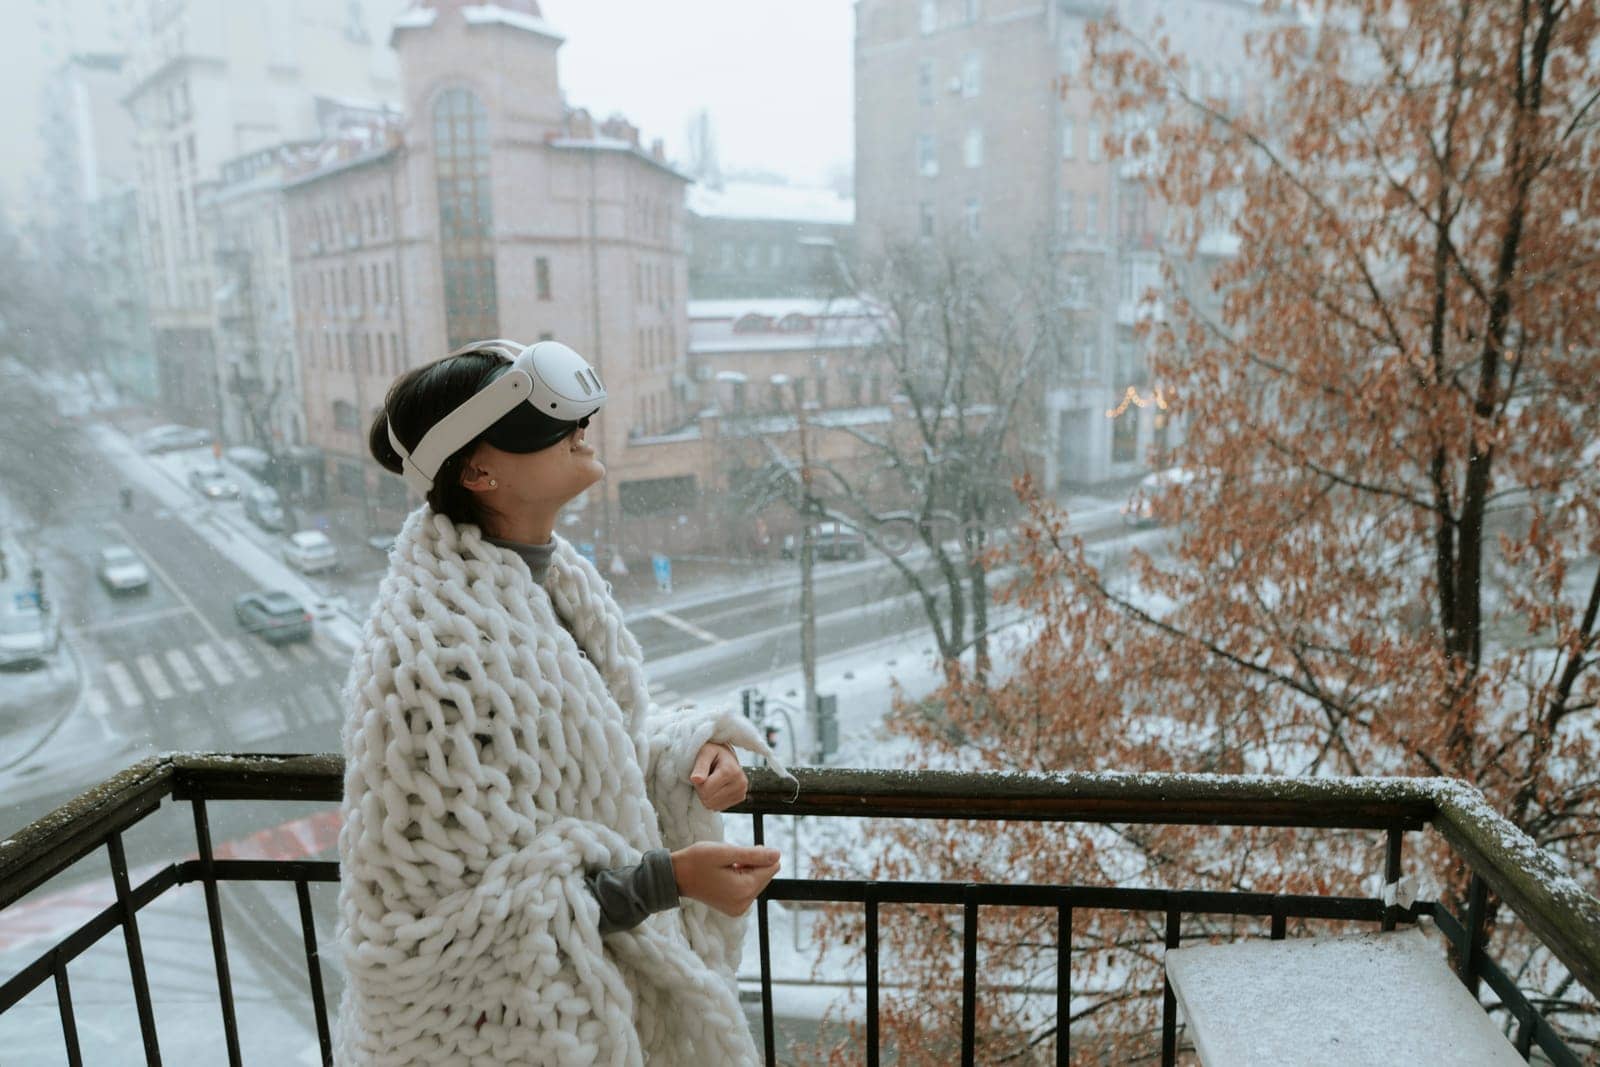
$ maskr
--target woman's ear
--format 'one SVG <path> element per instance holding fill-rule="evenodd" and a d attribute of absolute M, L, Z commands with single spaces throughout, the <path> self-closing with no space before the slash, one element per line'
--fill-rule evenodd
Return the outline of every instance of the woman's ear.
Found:
<path fill-rule="evenodd" d="M 490 484 L 494 477 L 486 468 L 483 451 L 485 446 L 480 442 L 469 455 L 461 468 L 460 483 L 466 489 L 477 492 L 483 492 L 496 487 Z"/>

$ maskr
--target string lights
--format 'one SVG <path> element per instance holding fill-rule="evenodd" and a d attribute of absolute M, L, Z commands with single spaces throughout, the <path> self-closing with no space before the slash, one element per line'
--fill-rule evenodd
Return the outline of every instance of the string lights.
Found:
<path fill-rule="evenodd" d="M 1149 398 L 1141 397 L 1135 386 L 1129 386 L 1119 405 L 1114 408 L 1107 409 L 1105 413 L 1106 418 L 1113 419 L 1117 418 L 1123 414 L 1131 404 L 1141 409 L 1148 407 L 1153 403 L 1160 411 L 1165 411 L 1169 408 L 1160 388 L 1155 389 Z"/>

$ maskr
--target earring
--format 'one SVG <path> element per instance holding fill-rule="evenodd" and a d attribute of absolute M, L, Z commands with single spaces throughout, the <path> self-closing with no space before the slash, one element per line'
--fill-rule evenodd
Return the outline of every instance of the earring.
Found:
<path fill-rule="evenodd" d="M 497 481 L 492 478 L 489 481 L 489 485 L 493 488 L 497 487 Z"/>

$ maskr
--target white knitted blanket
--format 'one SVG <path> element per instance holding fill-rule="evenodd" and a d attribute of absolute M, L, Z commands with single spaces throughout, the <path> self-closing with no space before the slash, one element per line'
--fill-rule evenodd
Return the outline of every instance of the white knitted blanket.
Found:
<path fill-rule="evenodd" d="M 646 849 L 722 839 L 722 816 L 703 807 L 688 780 L 696 752 L 709 739 L 758 751 L 778 773 L 788 775 L 756 730 L 734 711 L 661 712 L 648 702 L 641 652 L 598 571 L 559 534 L 545 585 L 536 585 L 521 558 L 423 505 L 403 525 L 347 681 L 339 939 L 349 977 L 339 1013 L 336 1061 L 342 1065 L 753 1065 L 760 1061 L 738 1000 L 736 977 L 748 915 L 734 919 L 690 899 L 632 929 L 598 935 L 599 906 L 584 880 L 585 870 L 638 863 Z M 578 640 L 558 623 L 555 610 L 571 624 Z"/>

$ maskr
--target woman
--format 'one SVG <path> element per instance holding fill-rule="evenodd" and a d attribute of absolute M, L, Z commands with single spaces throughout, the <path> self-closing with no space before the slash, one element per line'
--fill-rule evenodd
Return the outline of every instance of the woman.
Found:
<path fill-rule="evenodd" d="M 597 570 L 554 530 L 560 508 L 605 475 L 584 432 L 606 397 L 598 376 L 577 353 L 552 341 L 529 347 L 496 340 L 473 345 L 397 379 L 371 429 L 369 447 L 378 462 L 426 495 L 399 533 L 348 680 L 340 896 L 341 942 L 349 977 L 340 1013 L 339 1064 L 755 1064 L 757 1059 L 735 982 L 748 906 L 778 871 L 777 851 L 722 844 L 721 811 L 743 800 L 748 784 L 731 745 L 753 749 L 787 775 L 757 732 L 735 712 L 662 713 L 648 703 L 640 650 Z"/>

